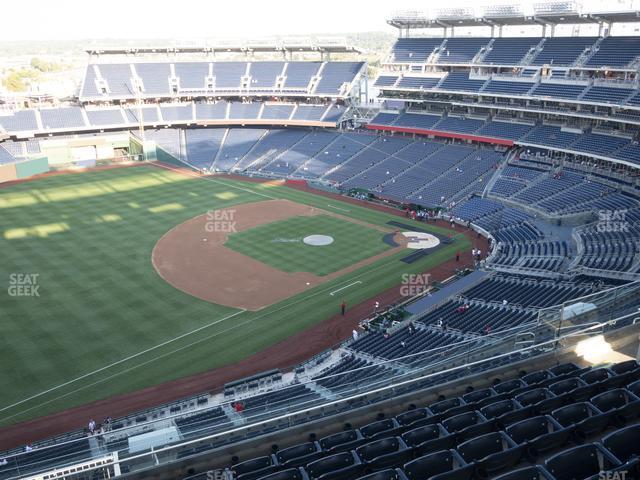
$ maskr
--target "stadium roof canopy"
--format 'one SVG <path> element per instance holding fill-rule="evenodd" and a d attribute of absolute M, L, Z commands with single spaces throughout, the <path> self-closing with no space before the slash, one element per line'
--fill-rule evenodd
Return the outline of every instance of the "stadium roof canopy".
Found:
<path fill-rule="evenodd" d="M 524 6 L 520 4 L 509 4 L 478 7 L 435 9 L 427 12 L 417 11 L 403 11 L 394 13 L 387 21 L 389 25 L 401 29 L 495 26 L 534 25 L 625 23 L 640 22 L 640 10 L 617 10 L 598 12 L 587 12 L 582 10 L 575 1 L 560 1 L 555 2 L 534 3 L 530 6 Z"/>
<path fill-rule="evenodd" d="M 223 53 L 267 53 L 271 52 L 292 53 L 347 53 L 362 54 L 363 50 L 357 47 L 344 44 L 330 43 L 284 43 L 280 44 L 247 44 L 243 45 L 237 44 L 233 44 L 173 47 L 151 47 L 129 48 L 93 48 L 84 50 L 91 55 L 123 55 L 176 54 L 195 54 L 202 53 L 206 54 Z"/>

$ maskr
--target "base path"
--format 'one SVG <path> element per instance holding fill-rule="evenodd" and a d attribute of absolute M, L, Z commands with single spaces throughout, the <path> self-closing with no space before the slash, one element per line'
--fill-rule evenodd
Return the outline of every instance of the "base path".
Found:
<path fill-rule="evenodd" d="M 398 252 L 408 242 L 399 235 L 396 240 L 399 246 L 385 251 L 327 275 L 320 276 L 307 272 L 285 272 L 225 246 L 230 232 L 241 232 L 260 225 L 271 223 L 297 216 L 332 215 L 356 223 L 361 222 L 313 207 L 286 200 L 277 199 L 244 204 L 198 216 L 173 228 L 158 241 L 152 253 L 152 262 L 159 275 L 177 289 L 206 301 L 235 308 L 255 311 L 279 302 Z M 391 230 L 367 224 L 371 228 L 381 230 L 381 238 Z"/>

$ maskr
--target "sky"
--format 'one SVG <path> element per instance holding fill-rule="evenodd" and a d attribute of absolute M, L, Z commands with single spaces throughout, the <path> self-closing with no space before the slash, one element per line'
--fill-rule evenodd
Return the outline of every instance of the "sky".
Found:
<path fill-rule="evenodd" d="M 433 0 L 318 0 L 245 0 L 241 1 L 215 0 L 107 0 L 99 2 L 95 0 L 15 0 L 3 5 L 3 20 L 0 32 L 0 41 L 31 40 L 66 40 L 96 38 L 150 39 L 155 38 L 197 39 L 202 38 L 250 37 L 300 35 L 319 33 L 337 34 L 349 32 L 384 31 L 395 32 L 384 21 L 395 10 L 424 10 L 430 7 L 438 8 L 444 4 Z M 640 7 L 640 0 L 582 0 L 581 4 L 596 10 L 615 9 L 633 4 L 636 8 Z M 475 7 L 492 3 L 499 4 L 518 3 L 510 0 L 448 0 L 445 5 L 449 7 Z M 530 5 L 534 0 L 520 0 Z"/>

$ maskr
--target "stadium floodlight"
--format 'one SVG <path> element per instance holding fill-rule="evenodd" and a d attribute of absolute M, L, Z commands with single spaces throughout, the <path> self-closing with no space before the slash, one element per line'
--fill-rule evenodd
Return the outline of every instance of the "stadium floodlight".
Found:
<path fill-rule="evenodd" d="M 578 3 L 572 0 L 567 1 L 545 2 L 534 3 L 533 6 L 534 12 L 536 16 L 553 15 L 577 15 L 579 12 Z"/>
<path fill-rule="evenodd" d="M 456 8 L 445 8 L 439 9 L 435 11 L 435 17 L 439 20 L 455 20 L 472 19 L 476 18 L 476 15 L 474 9 L 470 7 L 460 7 Z"/>
<path fill-rule="evenodd" d="M 504 4 L 502 5 L 490 5 L 481 7 L 483 12 L 483 17 L 496 18 L 504 18 L 508 17 L 517 18 L 521 18 L 525 16 L 524 7 L 520 4 Z"/>
<path fill-rule="evenodd" d="M 419 22 L 428 20 L 428 17 L 425 12 L 420 11 L 416 10 L 399 10 L 392 13 L 390 17 L 391 20 L 399 22 Z"/>

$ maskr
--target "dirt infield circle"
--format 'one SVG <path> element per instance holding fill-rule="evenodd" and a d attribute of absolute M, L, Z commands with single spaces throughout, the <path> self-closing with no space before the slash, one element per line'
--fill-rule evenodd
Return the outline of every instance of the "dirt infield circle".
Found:
<path fill-rule="evenodd" d="M 306 272 L 287 273 L 224 246 L 230 233 L 239 232 L 261 225 L 275 222 L 296 216 L 331 215 L 387 233 L 393 230 L 368 224 L 337 214 L 286 200 L 268 200 L 234 206 L 229 209 L 216 210 L 189 220 L 176 226 L 159 239 L 152 252 L 152 263 L 158 274 L 172 286 L 190 295 L 212 303 L 254 311 L 259 310 L 381 259 L 396 253 L 407 245 L 407 239 L 399 232 L 393 238 L 399 246 L 351 265 L 328 275 L 320 276 Z"/>

